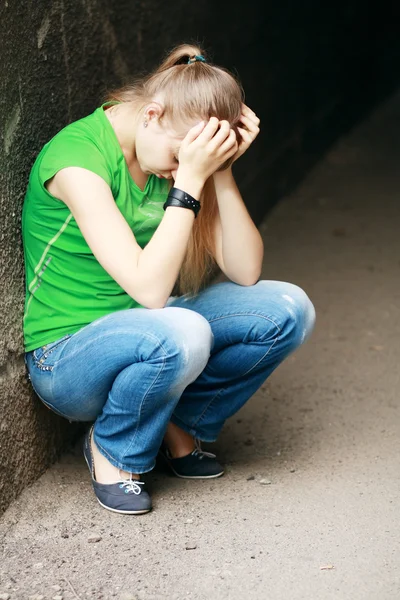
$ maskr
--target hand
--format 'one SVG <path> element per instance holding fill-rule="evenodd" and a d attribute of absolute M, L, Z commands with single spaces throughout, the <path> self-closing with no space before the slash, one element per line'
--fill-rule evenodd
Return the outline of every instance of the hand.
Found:
<path fill-rule="evenodd" d="M 237 127 L 242 137 L 242 139 L 240 143 L 237 151 L 233 158 L 233 162 L 237 160 L 250 146 L 257 136 L 260 130 L 259 126 L 260 120 L 256 115 L 249 107 L 242 103 L 242 112 L 240 121 L 245 127 Z"/>
<path fill-rule="evenodd" d="M 213 173 L 238 150 L 238 145 L 235 133 L 228 121 L 220 121 L 215 117 L 211 117 L 208 122 L 203 122 L 190 129 L 188 133 L 182 142 L 179 153 L 179 165 L 177 177 L 181 174 L 190 175 L 190 177 L 204 184 L 209 177 Z"/>

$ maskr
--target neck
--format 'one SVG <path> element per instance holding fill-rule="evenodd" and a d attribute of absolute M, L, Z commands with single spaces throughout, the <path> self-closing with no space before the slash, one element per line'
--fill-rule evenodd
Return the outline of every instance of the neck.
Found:
<path fill-rule="evenodd" d="M 135 160 L 135 136 L 137 116 L 130 103 L 122 103 L 106 108 L 105 113 L 113 128 L 116 136 L 124 154 L 126 160 L 128 164 Z"/>
<path fill-rule="evenodd" d="M 135 136 L 137 120 L 138 116 L 129 103 L 122 103 L 105 109 L 105 113 L 113 128 L 118 141 L 120 145 L 131 176 L 137 185 L 143 190 L 147 181 L 148 175 L 142 172 L 136 159 L 135 144 Z"/>

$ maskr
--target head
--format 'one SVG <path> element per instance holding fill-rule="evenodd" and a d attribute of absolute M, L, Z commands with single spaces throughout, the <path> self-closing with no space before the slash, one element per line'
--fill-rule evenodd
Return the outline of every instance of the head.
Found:
<path fill-rule="evenodd" d="M 230 123 L 240 142 L 240 134 L 237 128 L 239 122 L 244 95 L 242 87 L 235 77 L 222 67 L 215 66 L 208 62 L 197 61 L 189 62 L 190 58 L 196 55 L 205 55 L 199 46 L 181 45 L 174 49 L 154 72 L 113 94 L 111 99 L 134 103 L 136 117 L 135 154 L 142 171 L 146 173 L 153 173 L 169 178 L 174 176 L 178 167 L 178 155 L 181 142 L 191 127 L 203 120 L 207 121 L 212 116 Z M 220 167 L 221 170 L 229 166 L 230 161 Z"/>

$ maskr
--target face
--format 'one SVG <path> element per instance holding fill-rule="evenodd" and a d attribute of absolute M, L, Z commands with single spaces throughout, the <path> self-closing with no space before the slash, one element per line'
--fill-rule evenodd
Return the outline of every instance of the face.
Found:
<path fill-rule="evenodd" d="M 191 127 L 197 123 L 194 123 L 188 127 L 178 123 L 170 124 L 160 120 L 158 111 L 147 110 L 138 124 L 135 141 L 136 158 L 142 171 L 147 174 L 154 174 L 159 177 L 169 179 L 176 177 L 176 172 L 179 166 L 178 159 L 180 144 Z M 145 118 L 148 124 L 146 128 L 143 124 L 145 120 Z"/>

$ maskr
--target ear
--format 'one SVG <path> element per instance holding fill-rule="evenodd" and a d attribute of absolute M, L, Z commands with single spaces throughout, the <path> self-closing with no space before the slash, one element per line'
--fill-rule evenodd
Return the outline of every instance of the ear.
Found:
<path fill-rule="evenodd" d="M 157 120 L 161 118 L 163 114 L 164 110 L 162 106 L 157 102 L 153 101 L 145 107 L 144 114 L 145 119 L 150 120 L 148 121 L 154 120 L 152 121 Z"/>

